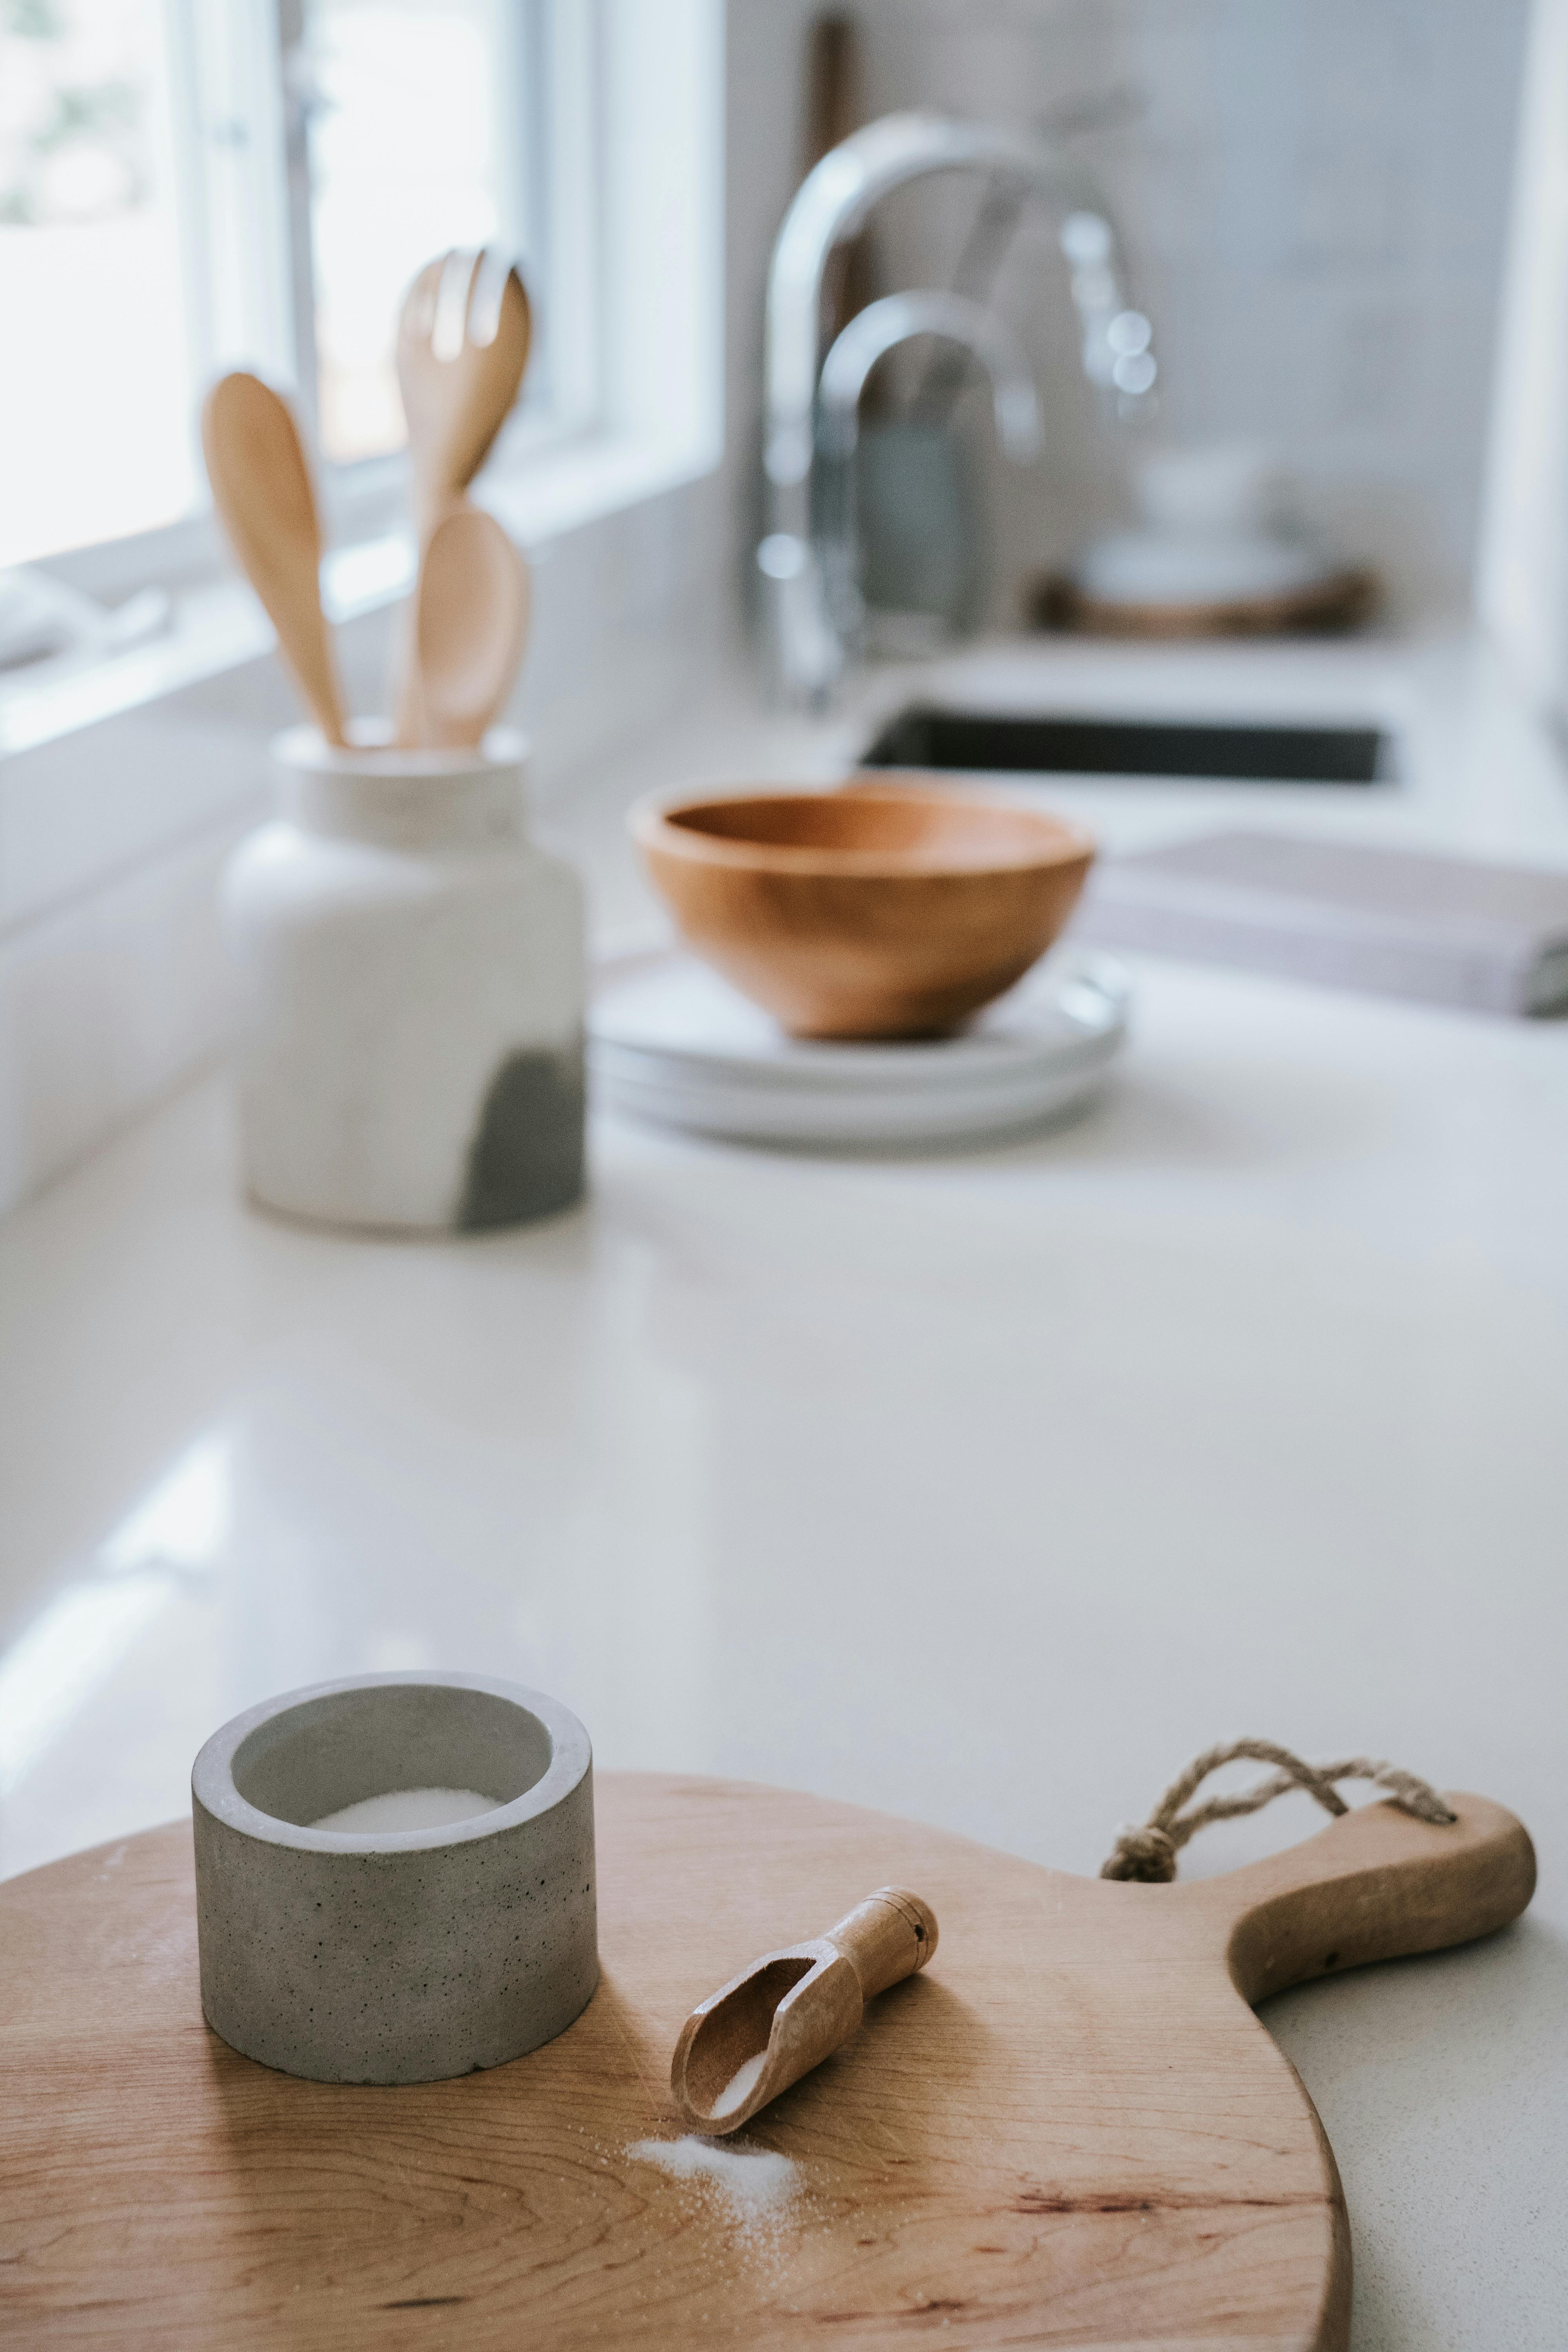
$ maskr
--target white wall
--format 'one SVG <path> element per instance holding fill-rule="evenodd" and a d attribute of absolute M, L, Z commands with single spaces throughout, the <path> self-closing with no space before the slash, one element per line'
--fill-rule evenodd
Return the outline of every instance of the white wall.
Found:
<path fill-rule="evenodd" d="M 1480 585 L 1481 614 L 1530 697 L 1562 723 L 1568 720 L 1568 0 L 1535 0 L 1526 78 L 1526 100 L 1515 186 L 1513 228 L 1504 299 Z"/>
<path fill-rule="evenodd" d="M 872 110 L 920 103 L 1024 121 L 1124 86 L 1139 109 L 1136 121 L 1079 142 L 1120 212 L 1158 333 L 1164 374 L 1163 431 L 1172 438 L 1265 437 L 1306 477 L 1311 506 L 1352 552 L 1382 563 L 1408 607 L 1462 596 L 1473 560 L 1527 0 L 862 0 Z M 1009 576 L 1053 556 L 1119 504 L 1121 453 L 1098 425 L 1078 375 L 1061 266 L 1043 224 L 1018 238 L 1000 295 L 1027 335 L 1049 402 L 1047 465 L 1000 502 L 1003 566 Z M 922 200 L 887 207 L 886 255 L 893 276 L 942 283 L 974 200 L 954 181 Z"/>

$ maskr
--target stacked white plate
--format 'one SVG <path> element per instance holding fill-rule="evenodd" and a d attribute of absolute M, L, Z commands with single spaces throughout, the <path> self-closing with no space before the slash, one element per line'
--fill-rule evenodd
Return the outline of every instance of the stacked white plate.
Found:
<path fill-rule="evenodd" d="M 1109 957 L 1058 950 L 953 1035 L 934 1040 L 867 1043 L 795 1040 L 702 963 L 675 950 L 620 959 L 601 967 L 589 1017 L 589 1064 L 599 1100 L 616 1110 L 665 1126 L 737 1139 L 798 1146 L 915 1146 L 1028 1127 L 1086 1100 L 1102 1086 L 1125 1036 L 1128 986 L 1122 969 Z"/>

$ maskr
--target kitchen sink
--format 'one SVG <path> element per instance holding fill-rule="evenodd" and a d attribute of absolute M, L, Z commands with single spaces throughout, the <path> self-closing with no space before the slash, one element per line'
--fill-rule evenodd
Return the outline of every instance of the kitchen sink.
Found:
<path fill-rule="evenodd" d="M 1363 786 L 1388 780 L 1390 738 L 1377 727 L 1116 719 L 1064 714 L 1001 714 L 924 704 L 910 706 L 889 721 L 861 758 L 861 766 L 974 772 L 998 771 Z"/>

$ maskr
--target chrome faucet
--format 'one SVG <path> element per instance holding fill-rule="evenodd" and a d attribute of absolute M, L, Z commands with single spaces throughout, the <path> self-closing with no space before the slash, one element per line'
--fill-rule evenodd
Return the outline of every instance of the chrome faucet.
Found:
<path fill-rule="evenodd" d="M 997 440 L 1007 458 L 1024 466 L 1037 458 L 1042 442 L 1038 394 L 1017 337 L 1000 316 L 956 292 L 913 289 L 876 299 L 858 312 L 840 331 L 821 366 L 817 397 L 816 461 L 826 460 L 826 497 L 814 502 L 815 545 L 826 607 L 842 666 L 858 646 L 865 606 L 859 585 L 859 531 L 854 462 L 858 438 L 858 400 L 877 362 L 898 344 L 918 335 L 932 335 L 956 343 L 983 364 L 991 381 Z"/>
<path fill-rule="evenodd" d="M 934 308 L 954 299 L 920 292 L 889 300 L 926 307 L 918 327 L 881 302 L 851 322 L 836 344 L 827 383 L 819 374 L 821 291 L 828 255 L 892 188 L 935 172 L 966 168 L 1022 184 L 1060 215 L 1059 241 L 1069 266 L 1084 372 L 1125 420 L 1148 410 L 1157 373 L 1149 322 L 1128 299 L 1117 236 L 1101 200 L 1081 170 L 1038 136 L 991 124 L 912 111 L 885 117 L 829 151 L 801 184 L 780 229 L 770 267 L 766 323 L 764 466 L 768 484 L 769 530 L 759 548 L 774 691 L 787 702 L 820 706 L 832 695 L 847 660 L 847 633 L 855 605 L 854 583 L 845 581 L 845 536 L 825 546 L 814 509 L 814 479 L 819 451 L 818 407 L 842 457 L 845 394 L 853 382 L 855 397 L 880 351 L 914 331 L 947 332 L 976 348 L 993 374 L 1004 445 L 1028 437 L 1008 346 L 994 322 L 982 333 L 973 317 Z"/>

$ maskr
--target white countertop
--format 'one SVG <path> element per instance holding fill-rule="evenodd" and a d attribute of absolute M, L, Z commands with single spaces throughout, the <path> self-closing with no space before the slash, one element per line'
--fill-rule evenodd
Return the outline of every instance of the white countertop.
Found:
<path fill-rule="evenodd" d="M 812 1161 L 598 1124 L 589 1206 L 517 1234 L 428 1246 L 336 1239 L 265 1221 L 238 1205 L 221 1086 L 191 1090 L 0 1228 L 6 1541 L 0 1561 L 0 1866 L 14 1871 L 184 1811 L 194 1750 L 226 1717 L 266 1693 L 350 1672 L 448 1664 L 539 1684 L 584 1716 L 602 1763 L 746 1775 L 889 1808 L 1086 1873 L 1194 1751 L 1246 1729 L 1321 1754 L 1368 1750 L 1514 1806 L 1538 1836 L 1542 1886 L 1524 1923 L 1482 1947 L 1300 1990 L 1268 2013 L 1321 2107 L 1345 2178 L 1357 2247 L 1356 2352 L 1556 2352 L 1568 2298 L 1561 2201 L 1568 2090 L 1568 1033 L 1153 962 L 1139 965 L 1134 1038 L 1116 1090 L 1076 1125 L 1003 1147 L 933 1159 Z M 1028 656 L 1027 690 L 1069 704 L 1402 713 L 1411 781 L 1389 791 L 1092 784 L 1049 790 L 1120 845 L 1237 817 L 1568 864 L 1568 782 L 1550 749 L 1468 649 L 1370 647 L 1178 656 L 1068 650 Z M 617 825 L 631 790 L 689 778 L 831 775 L 906 682 L 884 677 L 847 720 L 777 724 L 722 702 L 542 808 L 590 869 L 606 936 L 647 921 Z M 1213 1869 L 1309 1832 L 1315 1817 L 1295 1799 L 1191 1848 L 1184 1871 Z M 1011 692 L 1022 656 L 981 654 L 947 667 L 940 690 Z"/>

